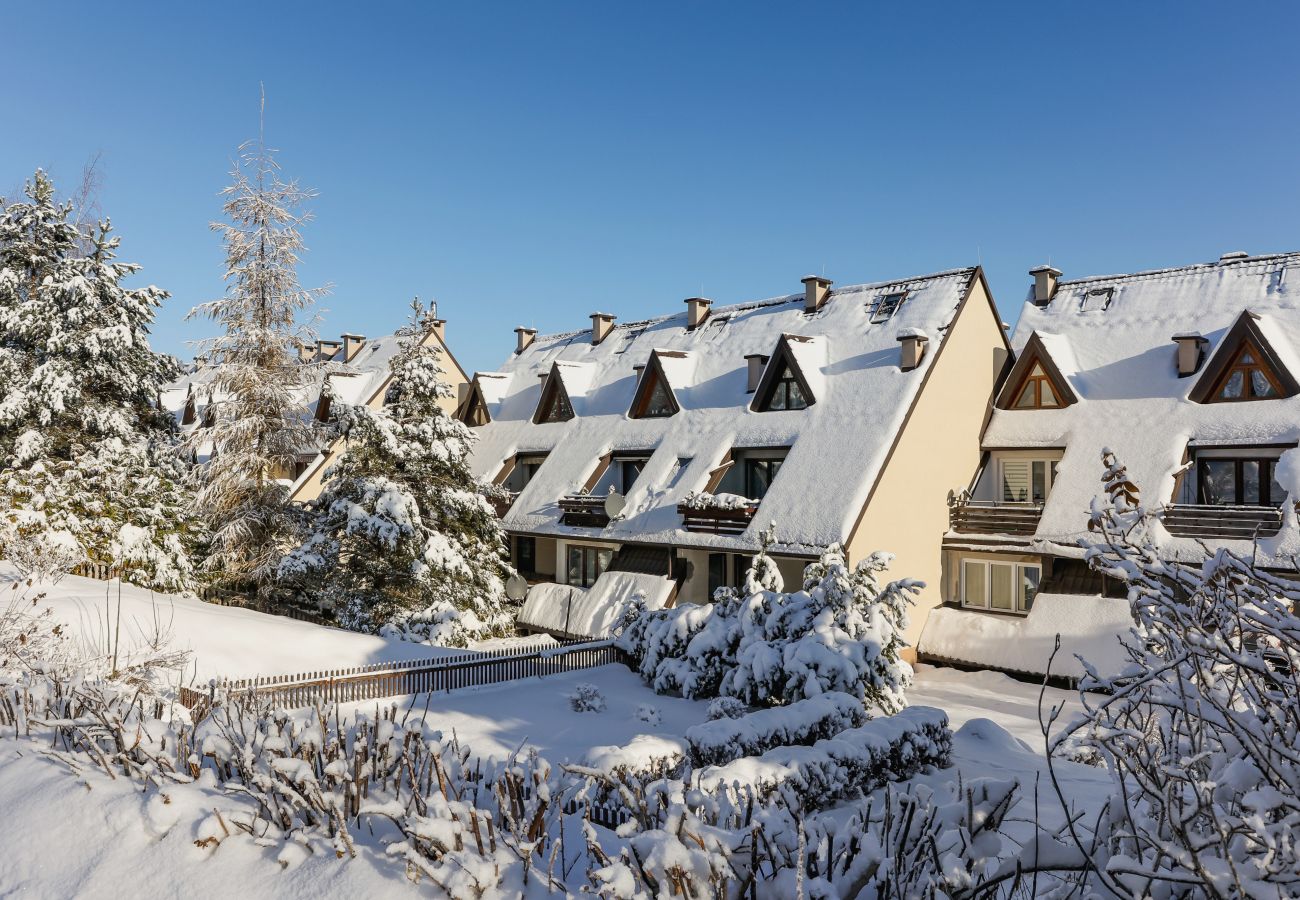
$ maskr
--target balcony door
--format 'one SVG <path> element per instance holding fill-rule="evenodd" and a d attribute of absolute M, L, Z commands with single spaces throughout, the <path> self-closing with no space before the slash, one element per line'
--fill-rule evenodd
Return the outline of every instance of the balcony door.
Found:
<path fill-rule="evenodd" d="M 1043 503 L 1049 496 L 1056 477 L 1058 461 L 1050 459 L 1009 458 L 999 460 L 1000 484 L 1000 501 L 1010 503 Z"/>
<path fill-rule="evenodd" d="M 1197 459 L 1198 501 L 1204 505 L 1229 506 L 1280 506 L 1285 499 L 1286 493 L 1275 478 L 1276 459 L 1262 458 L 1223 458 L 1211 457 Z"/>

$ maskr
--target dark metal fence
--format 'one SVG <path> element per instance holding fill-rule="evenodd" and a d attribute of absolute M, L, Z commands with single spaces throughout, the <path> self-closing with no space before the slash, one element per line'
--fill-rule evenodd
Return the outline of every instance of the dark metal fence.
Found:
<path fill-rule="evenodd" d="M 608 641 L 572 641 L 559 644 L 467 653 L 428 659 L 378 663 L 344 669 L 259 678 L 216 682 L 204 690 L 181 687 L 179 701 L 192 710 L 211 703 L 216 692 L 254 691 L 288 707 L 311 705 L 317 697 L 327 702 L 353 702 L 506 682 L 581 670 L 614 663 L 627 663 L 626 653 Z"/>

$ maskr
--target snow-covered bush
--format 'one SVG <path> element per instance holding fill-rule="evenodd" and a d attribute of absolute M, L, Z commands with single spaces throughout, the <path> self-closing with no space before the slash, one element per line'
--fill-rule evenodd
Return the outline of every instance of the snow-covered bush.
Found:
<path fill-rule="evenodd" d="M 810 746 L 778 746 L 756 757 L 739 758 L 724 765 L 706 768 L 697 773 L 700 787 L 714 791 L 726 786 L 744 785 L 762 799 L 778 793 L 791 808 L 822 808 L 836 801 L 865 795 L 890 782 L 906 780 L 928 767 L 946 767 L 950 761 L 952 736 L 943 710 L 912 706 L 891 716 L 874 719 L 857 728 L 841 731 Z"/>
<path fill-rule="evenodd" d="M 643 703 L 637 705 L 635 712 L 635 716 L 638 720 L 654 726 L 661 724 L 662 716 L 660 709 L 652 704 L 647 704 Z"/>
<path fill-rule="evenodd" d="M 717 697 L 710 701 L 706 709 L 706 719 L 711 722 L 723 719 L 737 719 L 749 713 L 749 707 L 735 698 L 729 697 Z"/>
<path fill-rule="evenodd" d="M 760 501 L 747 498 L 736 494 L 726 493 L 690 492 L 681 501 L 680 506 L 696 510 L 707 510 L 711 509 L 726 510 L 739 510 L 757 507 Z"/>
<path fill-rule="evenodd" d="M 568 695 L 570 707 L 576 712 L 603 712 L 606 708 L 606 699 L 603 693 L 596 686 L 589 683 L 580 683 L 574 686 L 573 692 Z"/>
<path fill-rule="evenodd" d="M 179 372 L 174 360 L 151 350 L 147 337 L 156 312 L 168 293 L 152 286 L 128 290 L 120 284 L 140 267 L 115 260 L 119 242 L 106 221 L 87 231 L 75 224 L 73 204 L 56 202 L 53 183 L 39 170 L 26 188 L 26 199 L 7 205 L 0 214 L 0 494 L 0 524 L 33 542 L 41 531 L 59 544 L 70 534 L 80 551 L 67 556 L 109 565 L 142 586 L 178 591 L 191 585 L 190 551 L 199 534 L 182 487 L 187 469 L 175 452 L 170 419 L 157 405 L 163 386 Z"/>
<path fill-rule="evenodd" d="M 1079 842 L 1103 887 L 1123 896 L 1291 897 L 1300 893 L 1300 619 L 1296 614 L 1300 585 L 1259 568 L 1252 559 L 1224 549 L 1209 553 L 1199 565 L 1164 561 L 1154 545 L 1151 516 L 1122 464 L 1107 450 L 1104 455 L 1106 495 L 1093 502 L 1087 556 L 1092 567 L 1127 584 L 1139 638 L 1126 644 L 1131 663 L 1118 677 L 1103 677 L 1090 667 L 1083 683 L 1085 715 L 1052 738 L 1053 756 L 1091 749 L 1113 779 L 1113 791 L 1094 837 Z"/>
<path fill-rule="evenodd" d="M 685 733 L 694 766 L 721 765 L 746 756 L 758 756 L 775 747 L 794 745 L 811 745 L 822 739 L 862 725 L 868 719 L 862 701 L 852 696 L 837 691 L 789 703 L 785 706 L 755 711 L 736 718 L 723 718 L 690 727 Z"/>
<path fill-rule="evenodd" d="M 468 459 L 474 438 L 472 431 L 449 416 L 439 404 L 451 395 L 439 361 L 440 350 L 425 340 L 433 327 L 433 313 L 417 303 L 412 322 L 401 333 L 399 352 L 392 358 L 388 403 L 378 409 L 336 404 L 340 430 L 347 441 L 346 451 L 326 474 L 325 488 L 306 514 L 301 543 L 280 563 L 280 577 L 288 587 L 312 596 L 335 610 L 344 626 L 448 646 L 464 646 L 471 640 L 505 634 L 513 629 L 513 617 L 503 584 L 511 572 L 505 562 L 505 540 L 499 523 L 469 470 Z"/>
<path fill-rule="evenodd" d="M 891 556 L 876 552 L 850 571 L 839 546 L 830 547 L 806 570 L 804 590 L 782 593 L 775 565 L 766 551 L 773 537 L 770 529 L 764 534 L 764 545 L 750 569 L 743 592 L 720 592 L 713 604 L 684 606 L 645 614 L 623 631 L 618 644 L 630 654 L 638 670 L 657 692 L 700 698 L 722 695 L 734 697 L 750 705 L 775 705 L 832 691 L 857 695 L 870 707 L 889 713 L 902 708 L 912 669 L 900 658 L 910 596 L 923 585 L 909 578 L 881 586 L 877 576 L 887 569 Z"/>

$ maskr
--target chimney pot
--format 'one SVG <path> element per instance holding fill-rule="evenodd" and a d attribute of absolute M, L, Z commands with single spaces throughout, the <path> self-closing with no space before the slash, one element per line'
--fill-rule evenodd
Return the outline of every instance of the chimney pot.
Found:
<path fill-rule="evenodd" d="M 593 345 L 598 345 L 607 337 L 613 326 L 616 316 L 606 313 L 597 312 L 590 315 L 592 326 L 591 332 Z"/>
<path fill-rule="evenodd" d="M 517 341 L 516 354 L 521 353 L 531 345 L 537 333 L 537 329 L 520 326 L 514 329 L 517 336 Z"/>
<path fill-rule="evenodd" d="M 805 313 L 815 313 L 822 308 L 829 297 L 830 287 L 834 282 L 829 279 L 819 276 L 807 276 L 802 279 L 805 289 Z"/>
<path fill-rule="evenodd" d="M 366 336 L 348 333 L 341 334 L 343 345 L 343 362 L 349 363 L 354 359 L 366 342 Z"/>
<path fill-rule="evenodd" d="M 685 299 L 688 309 L 688 329 L 692 330 L 700 326 L 707 320 L 712 302 L 709 298 L 693 297 Z"/>
<path fill-rule="evenodd" d="M 1177 334 L 1172 338 L 1177 343 L 1176 359 L 1177 369 L 1179 377 L 1185 377 L 1195 374 L 1199 369 L 1203 361 L 1204 351 L 1209 343 L 1208 339 L 1198 333 L 1189 332 Z"/>
<path fill-rule="evenodd" d="M 746 355 L 747 367 L 747 392 L 752 393 L 756 391 L 764 369 L 769 359 L 768 355 L 756 354 Z"/>
<path fill-rule="evenodd" d="M 1042 265 L 1028 271 L 1035 279 L 1033 292 L 1034 304 L 1041 306 L 1045 306 L 1052 300 L 1057 288 L 1057 284 L 1062 272 L 1048 265 Z"/>
<path fill-rule="evenodd" d="M 897 339 L 900 343 L 900 370 L 905 371 L 911 371 L 919 366 L 924 356 L 929 337 L 917 329 L 909 329 L 898 334 Z"/>

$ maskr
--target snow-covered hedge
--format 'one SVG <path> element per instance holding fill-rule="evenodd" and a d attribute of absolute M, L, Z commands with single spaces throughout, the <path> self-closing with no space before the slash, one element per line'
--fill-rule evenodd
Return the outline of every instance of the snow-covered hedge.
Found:
<path fill-rule="evenodd" d="M 890 782 L 909 779 L 927 767 L 946 767 L 950 761 L 952 737 L 945 712 L 936 708 L 915 706 L 816 742 L 811 747 L 789 746 L 776 747 L 759 756 L 739 759 L 722 766 L 710 767 L 699 773 L 699 786 L 714 792 L 729 786 L 748 788 L 763 800 L 779 794 L 790 806 L 819 808 L 839 800 L 865 795 Z"/>
<path fill-rule="evenodd" d="M 808 745 L 861 725 L 868 719 L 861 700 L 841 692 L 831 692 L 826 694 L 797 701 L 786 706 L 755 711 L 738 718 L 724 718 L 699 724 L 688 729 L 684 735 L 691 749 L 692 761 L 697 766 L 719 766 L 743 757 L 760 755 L 776 747 L 792 745 Z"/>

